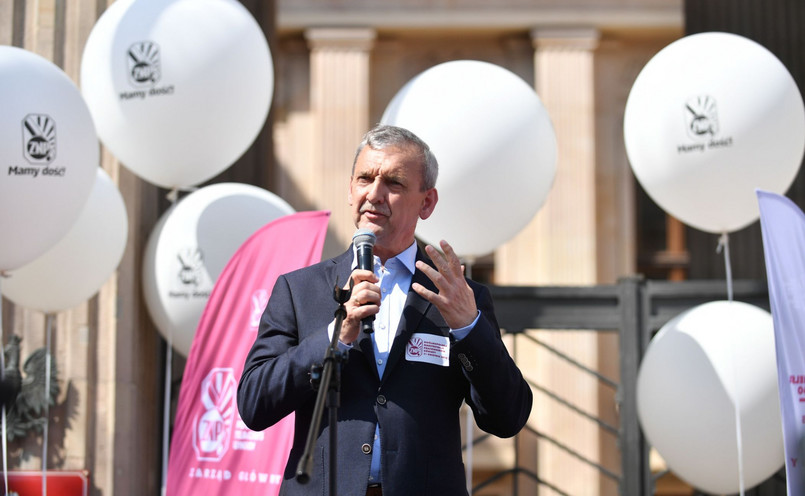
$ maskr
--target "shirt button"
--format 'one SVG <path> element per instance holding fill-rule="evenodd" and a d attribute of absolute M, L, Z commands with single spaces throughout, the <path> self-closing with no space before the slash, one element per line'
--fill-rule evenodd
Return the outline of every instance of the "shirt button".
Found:
<path fill-rule="evenodd" d="M 378 359 L 377 362 L 378 365 L 382 365 L 383 364 L 383 360 L 382 359 Z"/>
<path fill-rule="evenodd" d="M 387 401 L 384 395 L 378 395 L 376 400 L 379 405 L 384 405 L 386 402 Z"/>
<path fill-rule="evenodd" d="M 364 443 L 361 447 L 361 451 L 365 454 L 370 454 L 372 450 L 372 446 L 370 444 L 366 443 Z"/>

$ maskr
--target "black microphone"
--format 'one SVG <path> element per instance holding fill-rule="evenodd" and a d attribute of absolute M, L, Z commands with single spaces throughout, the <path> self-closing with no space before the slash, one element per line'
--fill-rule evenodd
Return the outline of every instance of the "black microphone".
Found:
<path fill-rule="evenodd" d="M 360 269 L 368 270 L 373 272 L 374 266 L 373 247 L 376 242 L 376 235 L 371 231 L 367 229 L 358 229 L 353 236 L 353 243 L 356 249 L 357 259 L 357 267 Z M 361 324 L 362 331 L 369 333 L 373 333 L 373 327 L 374 315 L 363 318 Z"/>

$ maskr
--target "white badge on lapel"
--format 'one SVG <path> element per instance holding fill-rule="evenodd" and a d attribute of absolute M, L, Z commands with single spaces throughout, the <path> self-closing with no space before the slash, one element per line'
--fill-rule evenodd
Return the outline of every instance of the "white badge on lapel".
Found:
<path fill-rule="evenodd" d="M 414 333 L 406 345 L 405 356 L 407 361 L 423 362 L 442 366 L 446 367 L 449 366 L 449 358 L 450 346 L 449 337 L 423 333 Z"/>

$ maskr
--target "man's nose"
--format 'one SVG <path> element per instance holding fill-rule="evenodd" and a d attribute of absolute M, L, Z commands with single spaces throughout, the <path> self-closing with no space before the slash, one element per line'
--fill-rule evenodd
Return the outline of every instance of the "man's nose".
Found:
<path fill-rule="evenodd" d="M 383 199 L 385 189 L 382 181 L 378 177 L 371 185 L 368 190 L 367 197 L 370 201 L 381 200 Z"/>

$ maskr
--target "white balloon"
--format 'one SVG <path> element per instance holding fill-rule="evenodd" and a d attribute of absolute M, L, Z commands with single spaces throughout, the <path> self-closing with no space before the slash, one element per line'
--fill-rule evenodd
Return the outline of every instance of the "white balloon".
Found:
<path fill-rule="evenodd" d="M 556 169 L 556 138 L 547 112 L 533 88 L 516 75 L 501 67 L 480 61 L 460 60 L 437 65 L 416 76 L 398 92 L 385 110 L 381 122 L 409 129 L 429 144 L 440 165 L 438 184 L 439 200 L 433 215 L 418 224 L 417 235 L 429 244 L 446 239 L 460 256 L 478 256 L 488 254 L 513 237 L 528 223 L 543 204 L 552 185 Z"/>
<path fill-rule="evenodd" d="M 42 255 L 65 235 L 78 217 L 92 187 L 99 162 L 99 145 L 90 113 L 77 87 L 61 69 L 39 55 L 14 47 L 0 45 L 0 165 L 0 235 L 4 241 L 0 245 L 0 270 L 16 269 Z"/>
<path fill-rule="evenodd" d="M 94 26 L 87 41 L 81 63 L 82 90 L 96 123 L 100 139 L 125 166 L 145 180 L 165 188 L 184 187 L 201 183 L 227 168 L 246 151 L 262 128 L 269 110 L 273 88 L 273 72 L 271 55 L 261 28 L 243 5 L 235 0 L 118 0 L 109 6 Z"/>
<path fill-rule="evenodd" d="M 639 369 L 636 394 L 639 421 L 647 438 L 678 476 L 703 491 L 720 494 L 738 492 L 740 488 L 736 423 L 736 411 L 740 420 L 744 487 L 750 488 L 764 481 L 782 467 L 784 459 L 772 317 L 767 311 L 743 302 L 716 301 L 701 305 L 684 312 L 668 322 L 650 342 Z"/>
<path fill-rule="evenodd" d="M 781 194 L 788 189 L 799 170 L 805 148 L 805 109 L 795 81 L 780 61 L 768 50 L 755 42 L 734 34 L 710 32 L 687 36 L 667 46 L 653 57 L 639 74 L 629 94 L 624 114 L 624 134 L 626 149 L 633 172 L 647 193 L 660 207 L 686 224 L 704 231 L 719 233 L 730 232 L 747 226 L 760 216 L 754 190 L 758 188 Z"/>
<path fill-rule="evenodd" d="M 183 198 L 164 213 L 153 229 L 145 249 L 142 274 L 145 302 L 151 316 L 161 334 L 184 356 L 188 355 L 197 326 L 214 284 L 224 267 L 242 244 L 256 231 L 269 222 L 294 212 L 293 208 L 276 195 L 258 187 L 239 183 L 217 183 L 200 189 Z"/>
<path fill-rule="evenodd" d="M 4 296 L 19 305 L 49 313 L 70 309 L 93 296 L 116 269 L 124 253 L 128 231 L 126 207 L 118 189 L 104 170 L 96 166 L 96 178 L 92 191 L 78 218 L 68 233 L 43 255 L 12 273 L 3 285 Z"/>

